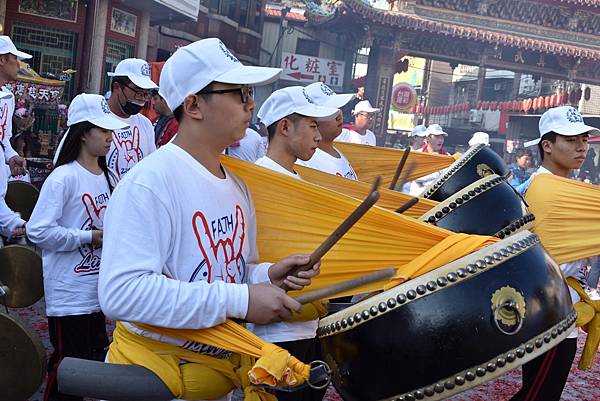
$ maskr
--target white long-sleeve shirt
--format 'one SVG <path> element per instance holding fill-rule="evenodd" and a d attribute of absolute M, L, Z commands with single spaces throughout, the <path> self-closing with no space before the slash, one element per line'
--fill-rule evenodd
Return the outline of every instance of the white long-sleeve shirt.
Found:
<path fill-rule="evenodd" d="M 232 145 L 227 149 L 227 154 L 233 157 L 253 163 L 266 154 L 262 138 L 259 133 L 249 128 L 246 131 L 245 137 L 239 141 L 239 143 Z"/>
<path fill-rule="evenodd" d="M 102 308 L 107 317 L 128 322 L 138 322 L 166 327 L 198 329 L 212 327 L 224 322 L 228 318 L 245 318 L 248 309 L 249 295 L 247 283 L 269 282 L 268 273 L 269 264 L 256 264 L 257 259 L 255 210 L 248 189 L 241 180 L 225 169 L 226 179 L 216 177 L 184 150 L 173 143 L 168 143 L 140 162 L 138 166 L 122 179 L 114 192 L 105 218 L 104 249 L 99 281 L 99 297 Z M 203 345 L 157 336 L 137 330 L 131 325 L 125 325 L 132 331 L 166 342 L 172 343 L 200 353 L 215 354 L 215 350 Z"/>
<path fill-rule="evenodd" d="M 356 174 L 347 158 L 337 149 L 333 148 L 338 152 L 339 157 L 335 157 L 324 151 L 318 148 L 317 149 L 311 159 L 307 161 L 297 160 L 296 163 L 302 166 L 308 167 L 327 173 L 354 180 L 358 179 Z"/>
<path fill-rule="evenodd" d="M 360 144 L 372 146 L 376 146 L 376 137 L 374 133 L 370 130 L 366 130 L 365 134 L 361 134 L 353 130 L 347 128 L 343 128 L 341 134 L 334 140 L 340 142 L 344 142 Z"/>
<path fill-rule="evenodd" d="M 15 99 L 11 92 L 8 97 L 0 99 L 0 137 L 2 142 L 3 148 L 4 159 L 7 163 L 12 157 L 19 155 L 11 146 L 10 139 L 12 136 L 12 120 L 15 109 Z M 4 92 L 10 92 L 2 88 L 0 89 Z"/>
<path fill-rule="evenodd" d="M 96 249 L 91 246 L 92 238 L 92 229 L 102 229 L 103 219 L 110 195 L 109 187 L 104 174 L 96 175 L 81 166 L 78 161 L 57 167 L 48 177 L 42 187 L 39 198 L 27 226 L 27 235 L 32 242 L 42 249 L 46 310 L 48 316 L 64 316 L 86 314 L 101 311 L 97 293 L 97 285 L 102 249 Z"/>
<path fill-rule="evenodd" d="M 113 140 L 108 154 L 106 155 L 107 165 L 117 178 L 119 180 L 141 160 L 156 150 L 154 131 L 152 124 L 148 118 L 141 114 L 133 115 L 125 119 L 119 117 L 113 114 L 114 117 L 118 118 L 130 126 L 127 128 L 113 131 Z"/>
<path fill-rule="evenodd" d="M 11 145 L 10 140 L 12 136 L 12 118 L 14 113 L 15 105 L 14 97 L 11 93 L 8 97 L 0 99 L 0 138 L 2 145 L 0 148 L 0 162 L 2 165 L 0 169 L 0 233 L 5 236 L 10 237 L 15 229 L 26 222 L 20 218 L 19 214 L 11 210 L 5 202 L 5 197 L 7 189 L 7 183 L 10 175 L 9 170 L 4 163 L 8 163 L 11 158 L 18 155 Z M 3 92 L 7 92 L 5 89 Z"/>

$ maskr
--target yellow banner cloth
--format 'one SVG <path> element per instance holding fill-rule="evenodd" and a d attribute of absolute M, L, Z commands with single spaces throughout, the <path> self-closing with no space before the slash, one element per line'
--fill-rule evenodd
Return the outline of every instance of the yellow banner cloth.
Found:
<path fill-rule="evenodd" d="M 473 246 L 458 246 L 464 241 L 470 244 L 475 241 L 481 246 L 497 241 L 495 237 L 457 236 L 450 231 L 374 206 L 353 226 L 321 260 L 321 274 L 313 279 L 310 287 L 305 288 L 303 292 L 319 289 L 387 267 L 399 268 L 396 281 L 439 267 L 472 252 Z M 224 156 L 220 159 L 225 167 L 243 179 L 250 191 L 256 208 L 257 230 L 257 241 L 260 259 L 264 261 L 274 261 L 294 253 L 312 253 L 359 204 L 359 200 L 292 177 L 239 160 Z M 414 272 L 403 273 L 403 267 L 424 253 L 436 259 L 424 267 L 415 268 L 416 264 L 412 264 Z M 374 283 L 344 294 L 349 295 L 383 289 L 383 283 Z M 439 243 L 451 236 L 455 241 L 451 247 L 446 246 L 450 242 Z"/>
<path fill-rule="evenodd" d="M 404 150 L 398 149 L 347 143 L 339 142 L 335 142 L 335 147 L 340 150 L 349 161 L 356 173 L 359 179 L 364 182 L 373 182 L 374 178 L 378 175 L 382 177 L 382 185 L 387 188 L 393 179 L 399 163 L 404 153 Z M 451 156 L 411 151 L 405 166 L 405 170 L 414 161 L 414 166 L 411 173 L 407 178 L 408 182 L 413 180 L 441 170 L 451 165 L 456 160 Z"/>
<path fill-rule="evenodd" d="M 583 289 L 578 281 L 570 277 L 566 279 L 570 287 L 574 289 L 580 296 L 582 300 L 575 305 L 577 313 L 577 320 L 576 325 L 587 332 L 587 337 L 578 366 L 582 370 L 588 370 L 592 368 L 596 354 L 600 345 L 600 300 L 591 300 L 589 296 Z"/>
<path fill-rule="evenodd" d="M 254 384 L 290 386 L 300 385 L 310 377 L 310 367 L 292 356 L 286 350 L 264 341 L 243 327 L 231 321 L 226 322 L 213 328 L 198 330 L 172 329 L 140 324 L 135 325 L 141 329 L 167 336 L 206 344 L 236 352 L 230 359 L 220 359 L 204 355 L 173 345 L 153 340 L 136 334 L 127 329 L 119 321 L 113 335 L 113 341 L 110 346 L 109 362 L 144 366 L 159 376 L 176 398 L 195 400 L 200 399 L 219 399 L 235 388 L 243 388 L 246 395 L 246 401 L 268 401 L 276 399 Z M 180 364 L 184 361 L 190 363 Z"/>
<path fill-rule="evenodd" d="M 294 169 L 304 180 L 357 199 L 363 199 L 369 193 L 372 183 L 357 181 L 322 172 L 311 168 L 295 165 Z M 407 194 L 391 190 L 386 187 L 379 187 L 380 197 L 377 203 L 377 206 L 394 211 L 413 197 Z M 420 217 L 438 204 L 438 202 L 423 198 L 419 198 L 418 203 L 402 214 L 415 218 Z"/>
<path fill-rule="evenodd" d="M 529 206 L 529 210 L 535 215 L 535 226 L 533 231 L 540 236 L 542 244 L 560 264 L 570 262 L 600 254 L 600 187 L 548 174 L 540 174 L 535 177 L 526 193 L 526 200 Z"/>

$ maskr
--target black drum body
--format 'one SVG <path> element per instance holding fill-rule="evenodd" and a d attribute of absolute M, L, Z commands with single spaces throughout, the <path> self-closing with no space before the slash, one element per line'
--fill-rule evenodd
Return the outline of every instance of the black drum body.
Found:
<path fill-rule="evenodd" d="M 326 361 L 333 370 L 333 382 L 345 401 L 398 400 L 440 400 L 489 380 L 517 367 L 549 350 L 565 338 L 575 326 L 576 314 L 570 301 L 569 291 L 558 267 L 541 246 L 536 235 L 523 231 L 438 269 L 353 305 L 321 320 L 318 331 Z"/>
<path fill-rule="evenodd" d="M 480 144 L 468 149 L 463 156 L 446 169 L 440 177 L 424 190 L 422 197 L 441 202 L 452 196 L 455 193 L 484 177 L 494 174 L 501 176 L 508 176 L 510 171 L 502 158 L 490 148 L 482 144 Z"/>
<path fill-rule="evenodd" d="M 481 179 L 468 186 L 440 203 L 421 217 L 422 221 L 456 232 L 462 233 L 495 236 L 502 238 L 533 226 L 534 215 L 529 213 L 523 200 L 506 181 L 506 177 L 502 177 L 492 174 Z"/>

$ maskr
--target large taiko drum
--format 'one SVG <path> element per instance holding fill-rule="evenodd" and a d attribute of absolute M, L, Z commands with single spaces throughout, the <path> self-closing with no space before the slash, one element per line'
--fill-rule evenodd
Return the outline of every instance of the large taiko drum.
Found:
<path fill-rule="evenodd" d="M 395 400 L 440 400 L 489 380 L 517 367 L 542 354 L 562 341 L 574 327 L 576 318 L 567 287 L 559 268 L 540 245 L 538 237 L 528 231 L 523 231 L 417 278 L 348 307 L 321 320 L 318 331 L 326 362 L 332 367 L 335 386 L 345 401 Z"/>
<path fill-rule="evenodd" d="M 532 227 L 535 216 L 529 212 L 526 205 L 521 196 L 517 194 L 512 186 L 506 182 L 507 178 L 492 174 L 473 183 L 449 197 L 423 215 L 420 220 L 452 231 L 461 233 L 496 236 L 502 238 Z"/>
<path fill-rule="evenodd" d="M 456 161 L 443 172 L 441 176 L 427 187 L 423 192 L 422 197 L 437 201 L 443 201 L 474 182 L 489 175 L 495 174 L 503 177 L 508 176 L 510 171 L 502 158 L 490 148 L 482 144 L 479 144 L 470 148 Z"/>

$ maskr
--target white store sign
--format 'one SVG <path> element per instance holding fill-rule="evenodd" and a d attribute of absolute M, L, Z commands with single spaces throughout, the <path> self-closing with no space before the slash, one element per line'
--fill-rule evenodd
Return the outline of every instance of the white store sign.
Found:
<path fill-rule="evenodd" d="M 283 70 L 280 79 L 284 80 L 310 83 L 319 81 L 333 87 L 341 87 L 343 84 L 343 77 L 345 65 L 343 61 L 315 57 L 291 53 L 283 52 L 281 67 Z"/>

